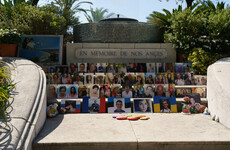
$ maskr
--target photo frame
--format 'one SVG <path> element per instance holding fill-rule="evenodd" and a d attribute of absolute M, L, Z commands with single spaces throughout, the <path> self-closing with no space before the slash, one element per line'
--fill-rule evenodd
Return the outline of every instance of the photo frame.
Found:
<path fill-rule="evenodd" d="M 76 73 L 73 77 L 73 84 L 82 85 L 84 84 L 84 77 L 83 73 L 78 73 L 77 75 Z"/>
<path fill-rule="evenodd" d="M 104 73 L 95 73 L 95 81 L 94 79 L 95 83 L 96 84 L 105 84 L 105 77 Z"/>
<path fill-rule="evenodd" d="M 157 113 L 161 113 L 159 112 L 164 113 L 164 112 L 171 113 L 175 113 L 177 112 L 177 108 L 176 99 L 175 97 L 169 97 L 155 96 L 154 99 L 154 112 Z"/>
<path fill-rule="evenodd" d="M 155 84 L 165 84 L 165 74 L 163 73 L 157 73 L 155 77 Z"/>
<path fill-rule="evenodd" d="M 134 84 L 133 87 L 132 92 L 133 96 L 131 97 L 136 98 L 143 98 L 145 96 L 143 84 Z"/>
<path fill-rule="evenodd" d="M 88 97 L 90 94 L 90 90 L 88 85 L 79 85 L 78 88 L 78 97 L 81 98 Z"/>
<path fill-rule="evenodd" d="M 123 63 L 119 63 L 117 66 L 117 73 L 124 73 L 122 74 L 127 73 L 127 64 Z"/>
<path fill-rule="evenodd" d="M 87 72 L 90 73 L 96 73 L 97 71 L 97 64 L 93 63 L 88 63 L 87 68 Z"/>
<path fill-rule="evenodd" d="M 58 98 L 57 97 L 57 85 L 53 84 L 49 84 L 48 86 L 47 84 L 47 100 L 50 100 Z"/>
<path fill-rule="evenodd" d="M 60 99 L 64 99 L 68 98 L 68 85 L 58 85 L 57 88 L 57 95 L 59 96 L 56 96 Z"/>
<path fill-rule="evenodd" d="M 132 98 L 133 94 L 132 87 L 129 85 L 123 85 L 122 88 L 122 98 Z"/>
<path fill-rule="evenodd" d="M 166 83 L 165 81 L 166 84 L 171 84 L 175 82 L 174 79 L 174 73 L 172 72 L 166 72 L 165 75 L 165 79 Z"/>
<path fill-rule="evenodd" d="M 80 113 L 81 104 L 81 100 L 77 99 L 62 99 L 61 102 L 61 110 L 64 110 L 64 113 Z"/>
<path fill-rule="evenodd" d="M 87 71 L 87 63 L 78 63 L 78 73 L 86 73 Z"/>
<path fill-rule="evenodd" d="M 166 92 L 164 84 L 155 84 L 155 96 L 166 96 Z"/>
<path fill-rule="evenodd" d="M 107 63 L 97 63 L 97 72 L 100 73 L 106 73 Z"/>
<path fill-rule="evenodd" d="M 207 85 L 207 76 L 203 75 L 194 75 L 195 85 Z"/>
<path fill-rule="evenodd" d="M 41 63 L 58 64 L 62 64 L 63 46 L 63 35 L 23 35 L 21 41 L 19 53 L 19 57 L 25 58 L 30 60 L 36 63 Z"/>
<path fill-rule="evenodd" d="M 146 80 L 146 84 L 154 84 L 155 82 L 155 73 L 147 73 L 145 74 Z"/>
<path fill-rule="evenodd" d="M 147 68 L 147 72 L 150 73 L 155 73 L 156 72 L 155 69 L 155 63 L 146 63 Z"/>
<path fill-rule="evenodd" d="M 111 85 L 111 97 L 122 97 L 122 86 L 119 84 L 115 84 Z"/>
<path fill-rule="evenodd" d="M 110 84 L 103 84 L 101 85 L 100 86 L 100 98 L 106 98 L 111 97 L 111 91 Z"/>
<path fill-rule="evenodd" d="M 68 68 L 69 74 L 74 75 L 78 73 L 77 68 L 77 63 L 72 63 L 72 62 L 68 64 L 68 66 L 69 70 Z"/>
<path fill-rule="evenodd" d="M 184 79 L 184 74 L 182 73 L 175 73 L 174 80 L 175 78 L 175 85 L 184 85 L 185 84 Z"/>
<path fill-rule="evenodd" d="M 128 63 L 127 66 L 127 73 L 133 73 L 137 72 L 137 67 L 136 69 L 137 65 L 136 63 Z"/>
<path fill-rule="evenodd" d="M 165 72 L 170 73 L 174 73 L 175 71 L 175 67 L 174 63 L 165 63 Z"/>
<path fill-rule="evenodd" d="M 165 71 L 165 63 L 156 63 L 156 73 L 164 73 Z"/>
<path fill-rule="evenodd" d="M 105 98 L 88 97 L 83 97 L 82 108 L 82 113 L 105 113 L 106 111 L 106 105 Z"/>
<path fill-rule="evenodd" d="M 133 100 L 133 112 L 136 113 L 152 113 L 152 99 L 148 98 L 136 98 L 134 99 Z"/>
<path fill-rule="evenodd" d="M 109 63 L 107 67 L 107 73 L 116 73 L 116 65 L 113 63 Z"/>
<path fill-rule="evenodd" d="M 145 84 L 145 73 L 136 73 L 136 80 L 135 84 Z"/>
<path fill-rule="evenodd" d="M 93 84 L 91 85 L 90 86 L 90 97 L 94 97 L 98 98 L 99 97 L 100 89 L 99 85 L 97 84 Z"/>
<path fill-rule="evenodd" d="M 146 63 L 137 63 L 137 71 L 135 72 L 144 73 L 147 71 Z"/>
<path fill-rule="evenodd" d="M 175 72 L 178 73 L 184 73 L 184 64 L 182 63 L 175 63 Z"/>
<path fill-rule="evenodd" d="M 105 84 L 115 84 L 115 80 L 114 73 L 106 73 Z"/>
<path fill-rule="evenodd" d="M 145 93 L 144 97 L 147 98 L 153 98 L 155 94 L 155 88 L 154 84 L 144 84 L 143 88 L 144 86 L 144 95 Z"/>
<path fill-rule="evenodd" d="M 131 113 L 131 107 L 130 98 L 117 98 L 111 97 L 109 98 L 108 99 L 108 113 Z"/>
<path fill-rule="evenodd" d="M 186 94 L 191 94 L 192 90 L 191 88 L 176 88 L 176 96 L 177 98 L 181 98 L 185 97 Z"/>
<path fill-rule="evenodd" d="M 94 74 L 92 73 L 85 73 L 84 76 L 84 84 L 94 84 Z"/>
<path fill-rule="evenodd" d="M 69 85 L 68 90 L 68 98 L 73 99 L 79 98 L 78 97 L 78 86 L 76 85 Z"/>

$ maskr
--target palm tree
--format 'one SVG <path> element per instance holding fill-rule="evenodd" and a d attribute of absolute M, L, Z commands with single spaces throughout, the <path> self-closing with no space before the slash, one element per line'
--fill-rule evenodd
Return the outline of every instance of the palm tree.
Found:
<path fill-rule="evenodd" d="M 182 6 L 180 5 L 179 4 L 178 9 L 174 9 L 173 8 L 172 13 L 168 10 L 165 9 L 161 10 L 165 13 L 156 12 L 158 11 L 153 11 L 152 14 L 150 14 L 147 18 L 147 22 L 151 23 L 155 23 L 159 24 L 165 28 L 168 26 L 170 26 L 170 21 L 169 21 L 173 14 L 174 13 L 180 11 L 182 11 Z"/>
<path fill-rule="evenodd" d="M 94 11 L 93 8 L 90 8 L 90 15 L 86 13 L 85 14 L 86 19 L 87 17 L 88 22 L 92 23 L 93 22 L 99 22 L 100 20 L 108 18 L 115 14 L 116 13 L 111 13 L 107 14 L 106 16 L 106 13 L 108 13 L 108 9 L 100 8 L 96 8 Z"/>

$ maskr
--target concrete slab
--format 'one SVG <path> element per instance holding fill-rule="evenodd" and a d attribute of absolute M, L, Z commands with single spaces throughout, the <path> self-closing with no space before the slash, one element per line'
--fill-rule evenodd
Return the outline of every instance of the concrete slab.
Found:
<path fill-rule="evenodd" d="M 80 149 L 116 149 L 149 150 L 147 149 L 156 150 L 161 149 L 165 150 L 168 149 L 172 150 L 196 149 L 229 149 L 230 143 L 230 130 L 217 122 L 212 121 L 211 117 L 201 114 L 187 115 L 183 115 L 179 113 L 168 114 L 152 113 L 150 114 L 145 114 L 151 118 L 145 121 L 139 120 L 138 121 L 118 120 L 112 118 L 112 114 L 74 114 L 60 115 L 55 118 L 47 119 L 44 127 L 34 142 L 33 149 L 45 149 L 49 150 L 56 149 L 71 149 L 75 148 Z"/>

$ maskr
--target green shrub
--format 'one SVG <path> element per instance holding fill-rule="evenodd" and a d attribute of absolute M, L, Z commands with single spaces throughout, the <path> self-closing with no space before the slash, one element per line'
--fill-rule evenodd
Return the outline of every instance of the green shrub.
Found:
<path fill-rule="evenodd" d="M 207 73 L 207 70 L 208 66 L 212 64 L 218 60 L 227 56 L 223 54 L 222 54 L 207 52 L 205 51 L 200 48 L 196 48 L 191 51 L 194 51 L 190 53 L 188 57 L 188 61 L 193 62 L 192 65 L 195 71 L 195 74 L 204 75 L 208 74 Z"/>

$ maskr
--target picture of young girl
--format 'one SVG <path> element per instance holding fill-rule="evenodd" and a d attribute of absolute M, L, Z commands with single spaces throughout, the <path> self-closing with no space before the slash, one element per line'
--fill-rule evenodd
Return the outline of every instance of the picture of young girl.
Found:
<path fill-rule="evenodd" d="M 151 113 L 152 111 L 152 106 L 151 99 L 135 99 L 133 100 L 134 104 L 133 106 L 135 107 L 133 109 L 135 113 Z"/>
<path fill-rule="evenodd" d="M 63 98 L 67 98 L 67 87 L 64 85 L 59 85 L 58 88 L 58 98 L 63 99 Z"/>
<path fill-rule="evenodd" d="M 69 92 L 68 97 L 69 98 L 77 98 L 78 96 L 78 90 L 77 86 L 73 85 L 71 85 L 68 89 L 68 94 Z"/>

